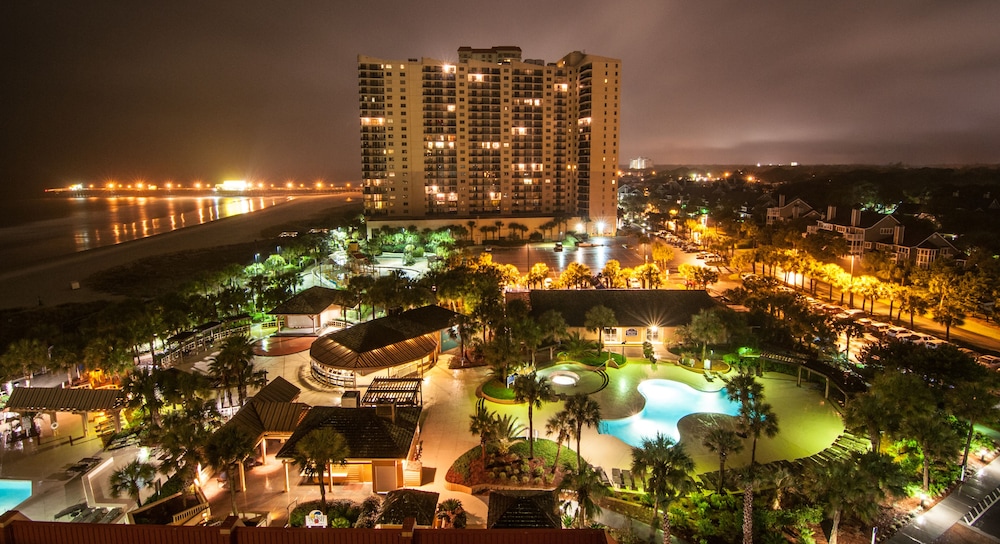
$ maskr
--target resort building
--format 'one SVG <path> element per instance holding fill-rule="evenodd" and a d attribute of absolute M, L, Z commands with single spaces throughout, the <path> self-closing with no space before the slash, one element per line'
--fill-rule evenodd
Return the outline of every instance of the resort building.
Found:
<path fill-rule="evenodd" d="M 849 215 L 844 213 L 838 214 L 835 206 L 828 206 L 825 218 L 808 227 L 806 232 L 813 233 L 824 230 L 841 234 L 848 241 L 850 255 L 861 255 L 866 251 L 873 250 L 876 242 L 892 239 L 897 227 L 901 222 L 892 215 L 857 209 L 851 209 Z"/>
<path fill-rule="evenodd" d="M 520 47 L 495 47 L 488 49 L 461 48 L 455 60 L 421 59 L 389 60 L 359 55 L 358 68 L 364 206 L 369 228 L 410 225 L 416 220 L 429 227 L 472 222 L 472 230 L 511 217 L 532 229 L 557 218 L 584 225 L 589 234 L 614 234 L 616 228 L 621 60 L 572 51 L 554 63 L 522 58 Z"/>
<path fill-rule="evenodd" d="M 795 220 L 801 218 L 818 219 L 821 215 L 813 209 L 810 205 L 800 198 L 796 198 L 787 203 L 784 195 L 779 195 L 778 198 L 777 206 L 768 207 L 766 211 L 766 224 L 769 225 L 785 221 Z"/>
<path fill-rule="evenodd" d="M 537 318 L 549 310 L 555 310 L 562 315 L 569 329 L 578 331 L 583 335 L 587 335 L 586 314 L 592 307 L 603 306 L 613 310 L 617 322 L 616 326 L 604 328 L 602 340 L 607 344 L 631 345 L 649 341 L 656 345 L 666 344 L 673 339 L 673 329 L 689 324 L 693 315 L 704 309 L 714 308 L 719 306 L 704 290 L 659 290 L 615 289 L 571 290 L 535 290 L 508 294 L 509 298 L 526 297 L 530 308 L 531 315 Z"/>
<path fill-rule="evenodd" d="M 311 367 L 312 377 L 327 385 L 350 388 L 367 387 L 374 379 L 413 376 L 422 376 L 424 371 L 436 363 L 441 350 L 442 337 L 452 325 L 455 317 L 459 314 L 438 306 L 431 305 L 407 311 L 395 316 L 389 316 L 362 323 L 319 337 L 310 348 Z"/>

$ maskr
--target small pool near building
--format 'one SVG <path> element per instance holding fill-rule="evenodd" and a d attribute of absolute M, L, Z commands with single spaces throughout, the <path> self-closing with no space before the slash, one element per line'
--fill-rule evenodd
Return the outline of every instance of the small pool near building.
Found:
<path fill-rule="evenodd" d="M 0 479 L 0 513 L 11 510 L 30 497 L 32 492 L 32 482 L 29 480 L 20 480 Z"/>
<path fill-rule="evenodd" d="M 728 400 L 725 389 L 715 392 L 705 392 L 699 391 L 686 384 L 672 380 L 654 379 L 640 382 L 636 389 L 646 400 L 645 407 L 639 412 L 626 418 L 600 421 L 599 433 L 613 435 L 631 446 L 640 447 L 644 438 L 655 438 L 657 432 L 679 441 L 678 421 L 685 416 L 694 413 L 714 413 L 738 416 L 739 404 Z"/>

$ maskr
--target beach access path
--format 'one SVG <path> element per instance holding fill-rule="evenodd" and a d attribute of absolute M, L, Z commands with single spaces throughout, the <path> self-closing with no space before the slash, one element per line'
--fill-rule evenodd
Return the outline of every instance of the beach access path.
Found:
<path fill-rule="evenodd" d="M 68 303 L 78 303 L 115 298 L 111 295 L 90 289 L 82 281 L 93 274 L 145 258 L 196 249 L 202 249 L 251 242 L 262 238 L 262 232 L 272 227 L 301 222 L 305 218 L 331 215 L 339 212 L 346 215 L 361 213 L 362 205 L 360 192 L 316 196 L 297 196 L 283 203 L 258 211 L 222 219 L 120 244 L 92 249 L 23 268 L 0 273 L 0 309 L 37 306 L 40 301 L 47 306 Z M 79 288 L 73 289 L 74 282 L 80 284 Z"/>

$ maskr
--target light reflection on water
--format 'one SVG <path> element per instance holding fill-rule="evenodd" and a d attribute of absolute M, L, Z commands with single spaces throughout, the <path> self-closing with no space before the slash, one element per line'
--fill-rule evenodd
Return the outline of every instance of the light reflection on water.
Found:
<path fill-rule="evenodd" d="M 123 196 L 33 199 L 5 205 L 3 221 L 0 225 L 0 259 L 9 269 L 77 252 L 126 242 L 264 209 L 289 200 L 287 195 L 268 196 L 187 196 L 153 197 Z"/>
<path fill-rule="evenodd" d="M 672 438 L 676 441 L 680 439 L 677 423 L 684 416 L 694 413 L 716 413 L 734 416 L 738 414 L 739 405 L 728 400 L 725 389 L 715 392 L 705 392 L 699 391 L 686 384 L 672 380 L 654 379 L 641 381 L 637 387 L 638 392 L 644 396 L 646 404 L 641 411 L 627 418 L 601 421 L 599 428 L 599 433 L 613 435 L 631 446 L 640 447 L 644 438 L 654 438 L 657 432 Z"/>

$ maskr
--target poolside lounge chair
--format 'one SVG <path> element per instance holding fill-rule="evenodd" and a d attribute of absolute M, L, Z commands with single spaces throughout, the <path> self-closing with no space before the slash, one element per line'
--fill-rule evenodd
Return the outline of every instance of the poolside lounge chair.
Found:
<path fill-rule="evenodd" d="M 710 370 L 706 370 L 705 369 L 704 374 L 705 379 L 709 382 L 713 382 L 714 378 Z"/>
<path fill-rule="evenodd" d="M 617 468 L 612 468 L 612 480 L 615 486 L 620 488 L 624 488 L 624 482 L 622 476 L 621 470 Z"/>
<path fill-rule="evenodd" d="M 636 490 L 635 482 L 630 471 L 628 470 L 623 470 L 622 473 L 624 484 L 627 484 L 628 487 L 633 490 Z"/>
<path fill-rule="evenodd" d="M 603 467 L 597 466 L 599 467 L 595 467 L 595 471 L 598 475 L 603 485 L 610 487 L 612 484 L 611 480 L 608 477 L 606 472 Z"/>

